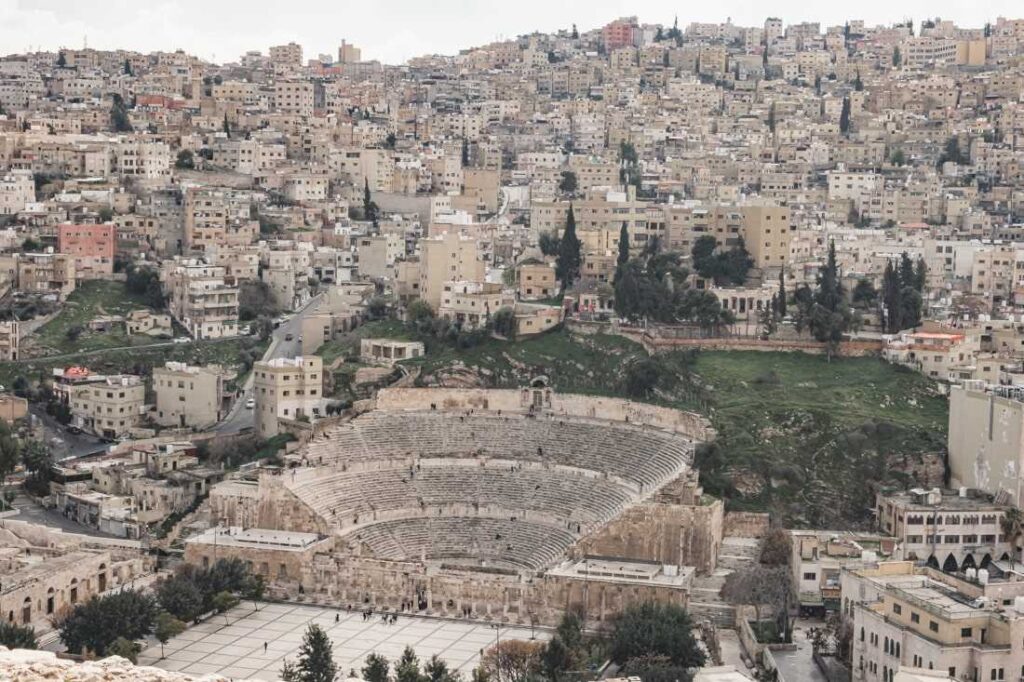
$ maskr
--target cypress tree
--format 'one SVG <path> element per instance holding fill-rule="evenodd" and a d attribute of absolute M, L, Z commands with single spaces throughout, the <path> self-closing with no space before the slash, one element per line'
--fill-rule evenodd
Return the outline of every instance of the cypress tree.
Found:
<path fill-rule="evenodd" d="M 581 263 L 581 244 L 576 234 L 576 227 L 573 206 L 570 204 L 567 216 L 566 227 L 559 243 L 559 250 L 556 262 L 556 275 L 560 280 L 563 293 L 575 280 L 579 274 Z"/>
<path fill-rule="evenodd" d="M 784 269 L 780 269 L 779 280 L 779 290 L 777 295 L 778 303 L 778 313 L 780 317 L 785 317 L 787 310 L 787 297 L 785 285 L 785 273 Z"/>
<path fill-rule="evenodd" d="M 628 262 L 629 258 L 629 235 L 626 221 L 623 222 L 620 229 L 620 233 L 618 245 L 618 250 L 617 267 L 620 268 Z"/>

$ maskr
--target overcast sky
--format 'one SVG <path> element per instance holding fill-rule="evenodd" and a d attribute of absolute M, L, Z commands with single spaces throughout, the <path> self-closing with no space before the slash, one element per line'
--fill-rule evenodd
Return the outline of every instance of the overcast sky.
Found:
<path fill-rule="evenodd" d="M 840 24 L 848 18 L 862 18 L 870 24 L 888 23 L 910 17 L 917 21 L 932 15 L 955 20 L 959 25 L 979 27 L 999 16 L 1024 17 L 1024 2 L 1017 0 L 922 0 L 841 2 L 784 0 L 719 0 L 715 2 L 688 3 L 663 0 L 554 0 L 300 0 L 289 2 L 262 0 L 0 0 L 0 54 L 23 52 L 29 49 L 80 48 L 87 36 L 89 46 L 101 49 L 125 48 L 141 51 L 182 49 L 208 60 L 233 61 L 247 50 L 265 51 L 271 45 L 296 41 L 303 46 L 305 59 L 324 53 L 335 54 L 342 38 L 362 48 L 364 58 L 396 63 L 424 53 L 456 53 L 459 49 L 538 30 L 547 32 L 577 24 L 581 31 L 600 26 L 617 17 L 636 14 L 642 22 L 670 24 L 677 13 L 682 29 L 691 21 L 724 21 L 728 18 L 741 25 L 760 25 L 769 12 L 788 23 L 815 19 L 825 25 Z"/>

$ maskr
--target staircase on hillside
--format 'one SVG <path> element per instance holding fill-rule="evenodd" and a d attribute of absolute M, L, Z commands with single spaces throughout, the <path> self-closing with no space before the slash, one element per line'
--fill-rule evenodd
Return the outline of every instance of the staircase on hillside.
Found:
<path fill-rule="evenodd" d="M 720 598 L 719 593 L 729 574 L 753 564 L 756 560 L 759 546 L 759 540 L 752 538 L 725 537 L 718 555 L 718 566 L 714 572 L 709 575 L 695 577 L 692 585 L 689 610 L 695 618 L 706 618 L 719 627 L 735 628 L 735 608 Z"/>

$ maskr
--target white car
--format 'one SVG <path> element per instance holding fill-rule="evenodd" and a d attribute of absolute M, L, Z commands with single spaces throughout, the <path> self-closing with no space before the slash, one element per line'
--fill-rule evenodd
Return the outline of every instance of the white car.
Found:
<path fill-rule="evenodd" d="M 190 342 L 192 340 L 188 337 L 178 337 L 173 339 L 173 343 L 176 344 L 186 344 Z"/>
<path fill-rule="evenodd" d="M 246 401 L 245 405 L 246 409 L 254 409 L 255 403 L 255 402 L 254 398 L 250 398 Z"/>

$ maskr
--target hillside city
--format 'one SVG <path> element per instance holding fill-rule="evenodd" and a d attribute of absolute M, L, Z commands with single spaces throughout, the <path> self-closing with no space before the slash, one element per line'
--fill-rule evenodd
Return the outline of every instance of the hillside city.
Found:
<path fill-rule="evenodd" d="M 994 18 L 966 28 L 936 16 L 873 26 L 854 18 L 835 26 L 771 17 L 754 27 L 679 18 L 627 17 L 384 65 L 347 40 L 325 55 L 296 43 L 259 47 L 220 65 L 187 53 L 65 48 L 0 56 L 0 679 L 442 682 L 974 682 L 1024 679 L 1024 18 Z"/>

